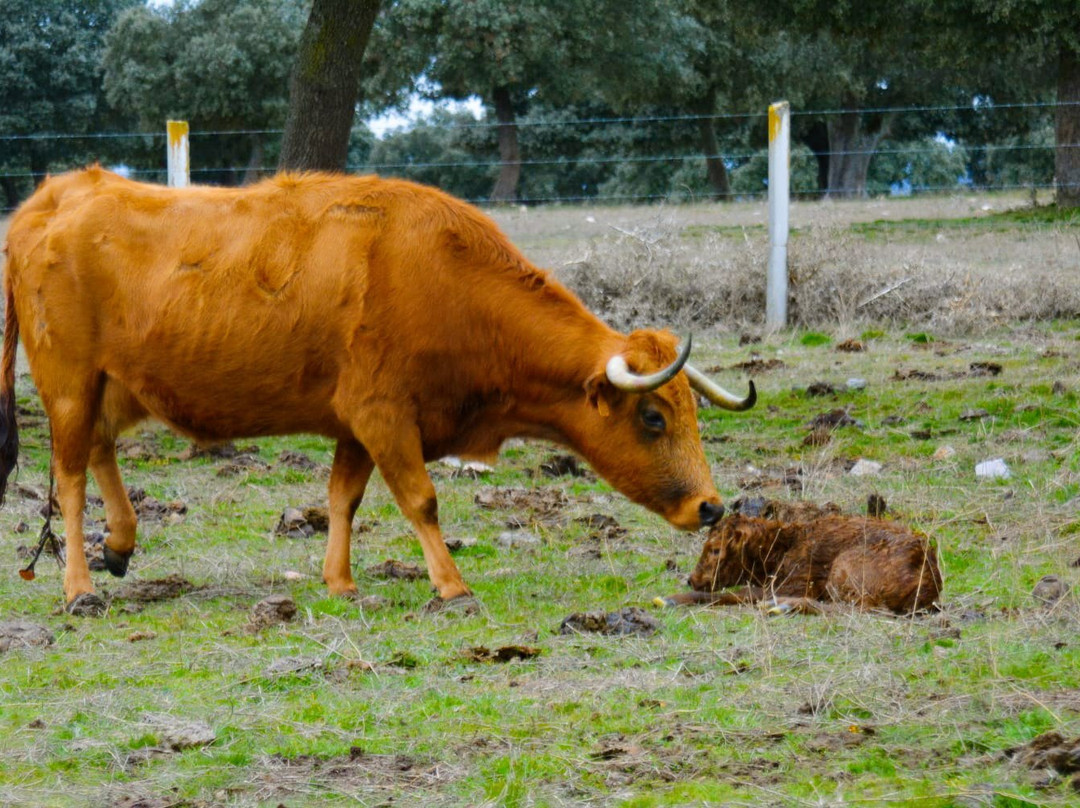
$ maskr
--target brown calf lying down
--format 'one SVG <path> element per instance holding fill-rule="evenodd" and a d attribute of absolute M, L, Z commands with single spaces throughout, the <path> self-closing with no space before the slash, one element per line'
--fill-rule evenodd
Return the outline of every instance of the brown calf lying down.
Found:
<path fill-rule="evenodd" d="M 943 585 L 935 550 L 926 536 L 894 521 L 856 516 L 825 515 L 804 521 L 786 522 L 736 514 L 724 519 L 711 530 L 689 582 L 693 590 L 657 600 L 664 605 L 694 604 L 723 605 L 766 602 L 776 612 L 819 613 L 822 601 L 849 602 L 862 609 L 879 609 L 901 614 L 927 609 L 937 598 Z"/>

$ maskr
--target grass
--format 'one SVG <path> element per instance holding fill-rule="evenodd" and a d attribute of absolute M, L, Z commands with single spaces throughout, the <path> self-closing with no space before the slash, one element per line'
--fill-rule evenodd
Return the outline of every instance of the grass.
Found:
<path fill-rule="evenodd" d="M 432 464 L 447 535 L 476 540 L 454 556 L 480 601 L 477 613 L 427 613 L 428 583 L 378 579 L 364 570 L 388 558 L 423 564 L 418 545 L 377 476 L 354 523 L 354 566 L 361 592 L 387 598 L 381 609 L 329 598 L 319 580 L 324 538 L 286 539 L 272 533 L 284 507 L 324 501 L 330 443 L 305 436 L 254 442 L 265 467 L 220 477 L 221 459 L 179 460 L 186 442 L 152 425 L 130 436 L 139 446 L 120 460 L 126 482 L 163 501 L 182 499 L 189 508 L 180 520 L 144 523 L 127 580 L 95 574 L 101 592 L 178 573 L 200 588 L 175 598 L 145 604 L 117 597 L 103 619 L 75 619 L 61 612 L 60 571 L 44 557 L 35 582 L 20 581 L 15 548 L 36 536 L 39 503 L 20 488 L 0 513 L 0 616 L 47 626 L 54 644 L 0 654 L 0 804 L 18 806 L 511 805 L 1070 805 L 1077 799 L 1069 783 L 1020 766 L 1004 753 L 1049 730 L 1080 736 L 1080 544 L 1079 318 L 997 321 L 966 331 L 971 313 L 949 320 L 852 318 L 768 333 L 748 322 L 762 340 L 742 346 L 724 330 L 695 330 L 695 362 L 731 389 L 742 389 L 746 375 L 732 367 L 756 357 L 783 363 L 755 375 L 761 402 L 748 413 L 700 412 L 707 454 L 726 500 L 759 485 L 767 495 L 835 502 L 858 513 L 871 492 L 884 496 L 894 514 L 934 537 L 946 580 L 941 613 L 906 620 L 839 611 L 821 618 L 771 618 L 753 609 L 651 611 L 661 624 L 653 636 L 560 635 L 557 627 L 571 612 L 639 606 L 682 588 L 702 537 L 678 533 L 595 480 L 544 476 L 539 469 L 552 447 L 512 443 L 487 479 L 473 480 Z M 527 507 L 485 510 L 473 500 L 487 486 L 520 488 L 538 498 L 555 488 L 567 499 L 548 520 Z M 47 483 L 47 436 L 41 419 L 23 418 L 20 485 L 41 490 Z M 289 595 L 299 607 L 296 621 L 252 632 L 248 627 L 251 606 L 273 592 Z M 838 428 L 824 447 L 803 445 L 812 417 L 844 407 L 859 425 Z M 643 249 L 631 272 L 649 267 L 648 251 L 633 237 L 584 246 L 606 261 Z M 539 656 L 505 663 L 476 662 L 468 651 L 517 644 L 539 647 Z M 1030 592 L 1049 573 L 1071 582 L 1073 594 L 1047 609 Z M 700 248 L 667 235 L 651 259 L 670 271 Z M 199 722 L 213 732 L 214 742 L 185 749 L 171 723 Z M 598 513 L 614 517 L 626 535 L 598 540 L 578 518 Z M 1014 474 L 1009 480 L 976 480 L 976 462 L 1002 457 Z M 513 518 L 539 542 L 507 549 L 497 540 Z M 849 228 L 837 236 L 855 258 L 866 255 L 868 237 Z M 277 460 L 284 449 L 305 452 L 319 467 L 300 471 Z M 530 227 L 558 233 L 572 212 L 555 210 L 545 224 L 533 210 Z M 883 464 L 876 477 L 852 477 L 846 470 L 860 457 Z M 19 375 L 20 404 L 40 409 L 27 376 Z M 997 377 L 971 373 L 980 361 L 1001 364 Z M 851 336 L 868 343 L 860 354 L 835 347 Z M 845 386 L 853 376 L 867 381 L 860 391 Z M 808 394 L 821 381 L 835 393 Z M 1001 244 L 1020 237 L 991 230 Z M 867 286 L 880 280 L 863 264 Z M 595 215 L 643 216 L 604 209 Z M 947 252 L 931 237 L 922 247 Z"/>

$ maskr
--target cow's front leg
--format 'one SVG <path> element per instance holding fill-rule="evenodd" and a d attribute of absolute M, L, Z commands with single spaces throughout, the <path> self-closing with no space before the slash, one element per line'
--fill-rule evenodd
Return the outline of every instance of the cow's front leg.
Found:
<path fill-rule="evenodd" d="M 351 572 L 350 559 L 351 524 L 356 511 L 361 501 L 374 464 L 370 456 L 363 446 L 351 439 L 342 439 L 337 443 L 329 484 L 329 534 L 322 575 L 331 595 L 355 596 L 357 589 Z"/>
<path fill-rule="evenodd" d="M 414 422 L 404 423 L 387 412 L 369 421 L 381 427 L 361 438 L 403 513 L 412 524 L 419 537 L 431 582 L 443 600 L 472 595 L 447 549 L 438 521 L 438 509 L 435 489 L 425 467 L 419 431 Z"/>

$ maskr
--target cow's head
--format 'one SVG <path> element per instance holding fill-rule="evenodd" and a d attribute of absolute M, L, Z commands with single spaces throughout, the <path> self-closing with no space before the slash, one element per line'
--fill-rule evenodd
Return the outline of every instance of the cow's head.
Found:
<path fill-rule="evenodd" d="M 632 500 L 651 509 L 679 528 L 690 530 L 715 523 L 723 514 L 722 503 L 713 483 L 700 438 L 693 388 L 723 407 L 737 410 L 752 407 L 757 397 L 751 382 L 750 395 L 742 400 L 722 390 L 686 363 L 691 345 L 688 338 L 679 351 L 676 337 L 668 332 L 636 331 L 629 335 L 619 351 L 607 358 L 585 384 L 589 411 L 588 424 L 579 449 L 608 481 Z"/>

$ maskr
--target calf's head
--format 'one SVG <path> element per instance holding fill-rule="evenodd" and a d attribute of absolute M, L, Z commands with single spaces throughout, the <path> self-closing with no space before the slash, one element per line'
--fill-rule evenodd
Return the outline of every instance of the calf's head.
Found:
<path fill-rule="evenodd" d="M 727 409 L 748 409 L 757 399 L 752 382 L 749 396 L 742 400 L 721 389 L 687 364 L 691 342 L 688 338 L 679 351 L 676 338 L 668 332 L 638 331 L 628 336 L 620 351 L 607 359 L 586 382 L 588 416 L 579 427 L 579 449 L 604 477 L 629 498 L 661 515 L 676 527 L 691 530 L 718 522 L 724 508 L 714 485 L 699 434 L 694 389 Z"/>
<path fill-rule="evenodd" d="M 778 522 L 735 514 L 720 521 L 709 533 L 696 566 L 689 578 L 690 587 L 699 591 L 711 591 L 747 583 L 764 584 L 785 550 L 783 533 Z"/>

